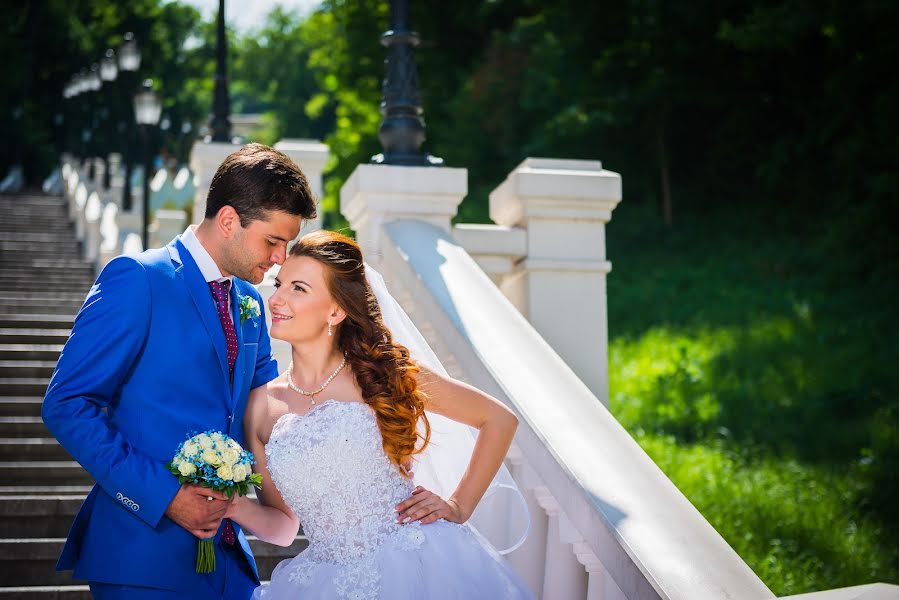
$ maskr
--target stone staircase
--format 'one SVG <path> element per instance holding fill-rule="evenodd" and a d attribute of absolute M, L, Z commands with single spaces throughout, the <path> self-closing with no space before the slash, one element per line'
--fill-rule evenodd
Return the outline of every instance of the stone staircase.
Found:
<path fill-rule="evenodd" d="M 58 573 L 53 570 L 74 516 L 94 481 L 60 446 L 45 427 L 40 416 L 41 403 L 58 356 L 69 335 L 73 320 L 95 278 L 94 266 L 82 260 L 80 245 L 68 220 L 66 201 L 58 196 L 28 195 L 0 195 L 0 599 L 78 600 L 91 598 L 86 583 L 73 580 L 70 572 Z M 308 544 L 301 535 L 290 548 L 281 548 L 250 538 L 262 579 L 268 579 L 274 566 L 285 558 L 292 557 Z"/>

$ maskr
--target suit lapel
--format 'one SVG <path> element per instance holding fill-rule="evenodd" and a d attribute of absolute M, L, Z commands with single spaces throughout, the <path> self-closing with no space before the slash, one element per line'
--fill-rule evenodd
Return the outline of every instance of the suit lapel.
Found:
<path fill-rule="evenodd" d="M 240 295 L 238 292 L 238 281 L 235 276 L 231 290 L 230 298 L 231 308 L 231 314 L 235 329 L 238 348 L 235 365 L 231 391 L 231 401 L 232 413 L 241 389 L 245 374 L 243 364 L 244 337 L 242 324 L 240 320 L 240 312 L 239 303 Z"/>
<path fill-rule="evenodd" d="M 176 271 L 184 282 L 199 314 L 202 322 L 211 340 L 219 361 L 226 388 L 228 390 L 228 370 L 225 338 L 221 323 L 215 308 L 215 304 L 208 285 L 188 250 L 181 243 L 177 237 L 173 244 L 182 264 L 182 268 Z"/>

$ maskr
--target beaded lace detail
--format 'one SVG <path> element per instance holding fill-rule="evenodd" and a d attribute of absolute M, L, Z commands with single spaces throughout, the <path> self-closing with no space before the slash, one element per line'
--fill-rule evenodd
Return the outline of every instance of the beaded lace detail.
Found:
<path fill-rule="evenodd" d="M 395 506 L 410 496 L 415 484 L 403 477 L 384 452 L 374 412 L 364 403 L 327 400 L 303 415 L 288 413 L 277 419 L 265 450 L 269 473 L 283 498 L 300 520 L 311 545 L 300 555 L 308 560 L 297 561 L 289 575 L 289 580 L 302 585 L 308 581 L 317 563 L 331 563 L 340 567 L 334 583 L 339 596 L 358 600 L 378 597 L 380 588 L 374 554 L 385 542 L 404 549 L 416 549 L 426 539 L 418 522 L 406 525 L 397 524 Z"/>

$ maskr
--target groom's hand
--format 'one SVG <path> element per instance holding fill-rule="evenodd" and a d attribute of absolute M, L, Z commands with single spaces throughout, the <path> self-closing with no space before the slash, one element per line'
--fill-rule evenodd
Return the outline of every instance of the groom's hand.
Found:
<path fill-rule="evenodd" d="M 165 514 L 173 521 L 198 538 L 203 539 L 211 537 L 216 533 L 223 518 L 230 504 L 229 500 L 224 493 L 212 490 L 197 485 L 183 484 L 170 504 Z"/>

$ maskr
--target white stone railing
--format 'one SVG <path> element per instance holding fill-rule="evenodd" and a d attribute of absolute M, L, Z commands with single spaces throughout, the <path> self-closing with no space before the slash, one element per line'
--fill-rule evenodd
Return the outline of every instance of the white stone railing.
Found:
<path fill-rule="evenodd" d="M 384 224 L 380 241 L 381 255 L 379 266 L 393 291 L 453 375 L 490 392 L 516 411 L 521 423 L 509 461 L 513 475 L 529 500 L 533 529 L 525 546 L 509 555 L 510 560 L 540 598 L 620 600 L 725 598 L 750 600 L 774 597 L 764 584 L 660 470 L 552 348 L 505 297 L 474 260 L 445 230 L 428 223 L 402 220 Z"/>

